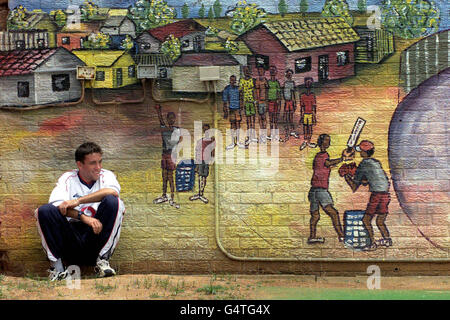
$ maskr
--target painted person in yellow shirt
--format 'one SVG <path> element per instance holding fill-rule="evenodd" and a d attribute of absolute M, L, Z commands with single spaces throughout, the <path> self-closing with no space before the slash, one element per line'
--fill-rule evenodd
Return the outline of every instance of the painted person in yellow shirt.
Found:
<path fill-rule="evenodd" d="M 255 121 L 256 109 L 255 104 L 256 100 L 254 91 L 255 87 L 254 79 L 251 76 L 251 69 L 247 66 L 243 67 L 244 78 L 241 78 L 239 82 L 239 88 L 240 92 L 241 104 L 244 108 L 247 122 L 247 137 L 245 143 L 247 145 L 251 142 L 258 142 L 255 132 Z"/>

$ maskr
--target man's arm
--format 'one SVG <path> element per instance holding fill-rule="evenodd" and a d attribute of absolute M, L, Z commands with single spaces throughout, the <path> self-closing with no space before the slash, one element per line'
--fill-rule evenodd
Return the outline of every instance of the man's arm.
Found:
<path fill-rule="evenodd" d="M 161 106 L 157 104 L 156 106 L 155 104 L 155 108 L 157 111 L 158 116 L 159 120 L 161 126 L 165 126 L 164 120 L 162 116 L 161 107 Z"/>
<path fill-rule="evenodd" d="M 58 207 L 59 210 L 63 216 L 67 216 L 67 209 L 72 209 L 80 205 L 80 204 L 98 202 L 102 201 L 105 196 L 112 195 L 118 198 L 118 193 L 116 190 L 109 188 L 105 188 L 95 192 L 79 198 L 71 200 L 67 200 L 61 203 Z"/>
<path fill-rule="evenodd" d="M 352 190 L 354 192 L 356 192 L 359 186 L 359 185 L 355 183 L 355 181 L 351 178 L 352 177 L 348 174 L 344 176 L 345 180 Z"/>

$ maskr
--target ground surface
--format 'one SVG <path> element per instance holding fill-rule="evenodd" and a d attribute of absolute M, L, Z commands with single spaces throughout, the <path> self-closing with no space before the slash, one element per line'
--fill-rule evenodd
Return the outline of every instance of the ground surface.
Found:
<path fill-rule="evenodd" d="M 16 277 L 0 275 L 0 299 L 7 300 L 256 300 L 293 300 L 314 300 L 393 299 L 417 299 L 450 300 L 450 277 L 381 277 L 379 290 L 367 290 L 367 277 L 323 277 L 292 275 L 176 275 L 147 274 L 145 275 L 121 275 L 111 278 L 100 279 L 92 277 L 82 278 L 79 289 L 70 289 L 65 281 L 55 283 L 49 282 L 46 278 L 32 277 Z"/>

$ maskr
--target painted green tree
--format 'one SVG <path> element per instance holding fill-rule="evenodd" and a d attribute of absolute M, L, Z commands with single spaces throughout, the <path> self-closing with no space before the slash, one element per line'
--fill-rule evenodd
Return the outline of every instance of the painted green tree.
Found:
<path fill-rule="evenodd" d="M 140 32 L 153 28 L 167 24 L 173 22 L 176 16 L 176 10 L 173 8 L 168 6 L 167 2 L 164 0 L 137 0 L 134 5 L 129 7 L 128 12 L 128 17 L 133 20 L 136 26 L 138 32 Z"/>
<path fill-rule="evenodd" d="M 285 0 L 279 0 L 278 5 L 278 11 L 282 17 L 284 17 L 288 11 L 288 6 Z"/>
<path fill-rule="evenodd" d="M 28 16 L 28 12 L 26 8 L 21 5 L 10 11 L 7 20 L 7 24 L 8 30 L 16 30 L 20 29 L 25 28 L 28 26 L 28 21 L 27 23 L 26 19 Z"/>
<path fill-rule="evenodd" d="M 82 43 L 82 48 L 87 49 L 108 49 L 110 44 L 110 36 L 101 32 L 97 34 L 93 33 Z"/>
<path fill-rule="evenodd" d="M 60 27 L 66 26 L 67 16 L 63 10 L 59 9 L 60 10 L 55 11 L 54 16 L 54 20 L 57 26 L 58 25 Z"/>
<path fill-rule="evenodd" d="M 322 10 L 322 16 L 325 17 L 340 17 L 344 19 L 350 26 L 353 24 L 353 17 L 350 12 L 349 7 L 349 6 L 346 0 L 326 0 Z"/>
<path fill-rule="evenodd" d="M 299 9 L 300 7 L 300 12 L 304 14 L 308 11 L 308 6 L 309 8 L 308 1 L 309 0 L 300 0 Z"/>
<path fill-rule="evenodd" d="M 206 9 L 203 3 L 202 4 L 202 5 L 200 9 L 199 10 L 198 14 L 200 18 L 204 18 L 205 17 Z"/>
<path fill-rule="evenodd" d="M 213 7 L 210 7 L 208 13 L 208 14 L 207 16 L 209 20 L 213 20 L 214 18 L 214 16 Z"/>
<path fill-rule="evenodd" d="M 237 34 L 241 34 L 254 27 L 264 21 L 264 17 L 267 15 L 264 9 L 258 7 L 255 3 L 249 4 L 244 0 L 238 2 L 238 6 L 227 14 L 231 17 L 230 28 Z"/>
<path fill-rule="evenodd" d="M 189 17 L 189 12 L 190 10 L 188 5 L 186 4 L 188 3 L 184 3 L 184 4 L 181 9 L 182 16 L 185 20 L 186 19 Z"/>
<path fill-rule="evenodd" d="M 175 61 L 181 54 L 181 44 L 179 39 L 174 37 L 173 35 L 170 35 L 168 39 L 164 42 L 162 43 L 161 48 L 161 52 L 166 55 L 173 61 Z"/>
<path fill-rule="evenodd" d="M 123 50 L 128 51 L 132 49 L 133 49 L 134 44 L 132 38 L 128 35 L 127 34 L 125 38 L 121 43 L 120 49 L 121 48 Z"/>
<path fill-rule="evenodd" d="M 367 0 L 358 0 L 357 5 L 358 11 L 362 13 L 367 11 Z"/>
<path fill-rule="evenodd" d="M 88 21 L 92 19 L 97 16 L 98 16 L 99 12 L 99 6 L 93 1 L 91 1 L 85 0 L 81 6 L 80 4 L 80 8 L 81 18 L 84 21 Z"/>
<path fill-rule="evenodd" d="M 438 30 L 440 21 L 440 13 L 434 1 L 430 0 L 382 0 L 382 11 L 381 13 L 382 19 L 381 24 L 388 30 L 392 32 L 396 35 L 403 38 L 410 39 L 421 37 L 435 32 Z"/>
<path fill-rule="evenodd" d="M 222 15 L 222 6 L 220 2 L 220 0 L 216 0 L 213 5 L 214 15 L 217 19 L 218 18 Z"/>

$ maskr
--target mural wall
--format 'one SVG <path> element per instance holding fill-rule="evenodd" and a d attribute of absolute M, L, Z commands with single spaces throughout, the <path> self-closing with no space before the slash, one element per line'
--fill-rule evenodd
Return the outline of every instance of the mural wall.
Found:
<path fill-rule="evenodd" d="M 19 272 L 40 272 L 48 268 L 33 214 L 35 209 L 46 202 L 60 174 L 75 168 L 74 151 L 84 141 L 95 141 L 104 148 L 103 167 L 114 172 L 122 188 L 120 196 L 126 207 L 120 242 L 111 261 L 123 272 L 235 272 L 260 270 L 269 262 L 444 261 L 449 260 L 449 180 L 448 176 L 449 26 L 445 1 L 354 1 L 346 0 L 237 2 L 226 0 L 187 2 L 181 0 L 95 1 L 34 1 L 10 0 L 6 29 L 0 32 L 0 251 L 8 256 L 9 269 Z"/>

